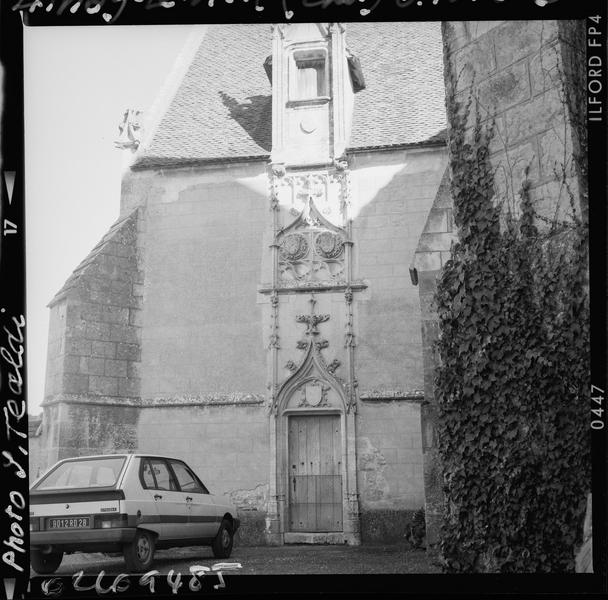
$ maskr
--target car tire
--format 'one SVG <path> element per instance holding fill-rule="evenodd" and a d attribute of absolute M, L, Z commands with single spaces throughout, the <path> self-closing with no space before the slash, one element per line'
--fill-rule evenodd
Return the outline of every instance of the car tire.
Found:
<path fill-rule="evenodd" d="M 30 553 L 30 559 L 33 570 L 41 575 L 52 574 L 58 569 L 62 561 L 63 555 L 63 551 L 57 551 L 48 553 L 44 553 L 39 549 L 35 548 L 31 548 Z"/>
<path fill-rule="evenodd" d="M 132 542 L 124 546 L 123 551 L 124 559 L 127 567 L 130 572 L 137 572 L 146 571 L 152 564 L 154 558 L 155 544 L 155 539 L 154 535 L 147 531 L 138 529 Z"/>
<path fill-rule="evenodd" d="M 233 529 L 231 524 L 228 520 L 224 519 L 221 523 L 218 533 L 214 539 L 211 547 L 215 558 L 229 558 L 233 547 Z"/>

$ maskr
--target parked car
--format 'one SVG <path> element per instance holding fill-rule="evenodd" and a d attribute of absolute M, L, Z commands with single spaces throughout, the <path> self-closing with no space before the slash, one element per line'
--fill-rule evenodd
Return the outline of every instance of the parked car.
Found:
<path fill-rule="evenodd" d="M 146 571 L 152 565 L 155 549 L 181 546 L 210 545 L 216 558 L 228 558 L 232 551 L 233 537 L 240 524 L 235 506 L 224 498 L 211 494 L 193 471 L 181 460 L 159 456 L 138 454 L 127 454 L 70 458 L 60 461 L 35 482 L 30 491 L 30 551 L 32 568 L 39 574 L 54 573 L 61 563 L 64 553 L 83 552 L 122 552 L 128 569 L 132 572 Z"/>

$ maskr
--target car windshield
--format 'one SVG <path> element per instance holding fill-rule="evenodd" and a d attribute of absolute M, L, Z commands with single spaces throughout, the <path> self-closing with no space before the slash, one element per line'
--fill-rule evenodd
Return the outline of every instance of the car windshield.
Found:
<path fill-rule="evenodd" d="M 86 459 L 70 461 L 60 464 L 34 487 L 39 490 L 61 489 L 114 486 L 125 461 L 125 457 L 109 457 L 105 458 Z"/>

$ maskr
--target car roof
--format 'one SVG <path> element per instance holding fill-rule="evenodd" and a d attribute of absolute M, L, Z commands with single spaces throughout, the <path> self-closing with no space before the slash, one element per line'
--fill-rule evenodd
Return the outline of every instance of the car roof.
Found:
<path fill-rule="evenodd" d="M 185 464 L 185 462 L 181 459 L 167 456 L 148 453 L 125 453 L 121 454 L 111 454 L 91 455 L 87 455 L 64 458 L 51 465 L 43 474 L 35 479 L 31 484 L 30 491 L 35 491 L 37 484 L 45 478 L 59 464 L 72 461 L 96 459 L 125 458 L 131 457 L 135 458 L 140 457 L 153 458 L 157 458 L 180 461 Z"/>
<path fill-rule="evenodd" d="M 183 462 L 183 460 L 178 458 L 165 455 L 161 455 L 149 453 L 125 453 L 121 454 L 109 454 L 78 456 L 66 458 L 58 462 L 68 461 L 85 460 L 91 459 L 112 458 L 123 458 L 131 456 L 136 457 L 144 457 L 159 458 L 173 460 L 178 460 Z"/>

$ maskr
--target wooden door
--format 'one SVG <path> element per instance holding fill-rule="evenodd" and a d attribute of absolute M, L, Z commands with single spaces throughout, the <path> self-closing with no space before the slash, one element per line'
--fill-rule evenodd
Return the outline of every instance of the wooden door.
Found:
<path fill-rule="evenodd" d="M 342 477 L 340 415 L 319 415 L 317 416 L 290 416 L 288 437 L 289 503 L 290 507 L 289 520 L 290 530 L 296 532 L 329 532 L 342 531 Z"/>

